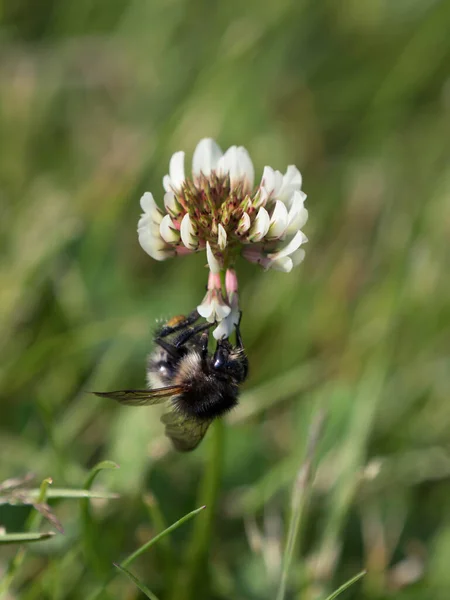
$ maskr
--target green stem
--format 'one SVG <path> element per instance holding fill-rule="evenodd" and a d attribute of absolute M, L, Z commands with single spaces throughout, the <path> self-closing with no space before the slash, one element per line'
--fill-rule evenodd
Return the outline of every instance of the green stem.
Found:
<path fill-rule="evenodd" d="M 276 600 L 284 600 L 290 571 L 294 556 L 300 540 L 302 531 L 302 517 L 310 496 L 312 482 L 314 473 L 313 468 L 313 462 L 315 455 L 317 446 L 322 430 L 325 418 L 324 410 L 320 410 L 314 419 L 310 429 L 305 458 L 302 462 L 293 486 L 291 502 L 291 515 L 283 560 L 282 572 Z"/>
<path fill-rule="evenodd" d="M 192 600 L 201 596 L 198 586 L 206 584 L 205 572 L 207 565 L 207 560 L 214 521 L 218 500 L 222 475 L 225 436 L 224 435 L 224 423 L 219 419 L 212 424 L 210 444 L 210 458 L 206 466 L 203 478 L 199 488 L 198 499 L 201 503 L 206 505 L 206 509 L 202 519 L 196 520 L 192 537 L 187 552 L 187 559 L 185 567 L 180 573 L 180 577 L 176 580 L 170 597 L 174 600 Z"/>

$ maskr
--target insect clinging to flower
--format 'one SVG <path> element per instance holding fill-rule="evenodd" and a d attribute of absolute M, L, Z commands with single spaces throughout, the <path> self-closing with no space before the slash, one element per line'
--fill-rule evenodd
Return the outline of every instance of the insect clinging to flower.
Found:
<path fill-rule="evenodd" d="M 158 330 L 155 337 L 155 349 L 149 358 L 147 368 L 147 381 L 150 389 L 138 390 L 125 390 L 106 392 L 95 392 L 99 396 L 111 398 L 125 405 L 138 406 L 167 403 L 169 409 L 161 418 L 168 436 L 178 451 L 189 451 L 195 449 L 201 441 L 213 420 L 222 416 L 237 405 L 240 386 L 247 377 L 248 363 L 240 333 L 239 324 L 235 325 L 236 344 L 232 345 L 227 338 L 217 341 L 214 353 L 208 352 L 210 322 L 196 324 L 200 316 L 196 310 L 187 317 L 177 317 L 169 321 Z"/>
<path fill-rule="evenodd" d="M 138 224 L 138 235 L 141 246 L 153 259 L 160 260 L 205 250 L 209 269 L 207 292 L 202 301 L 189 316 L 171 319 L 159 329 L 154 339 L 156 348 L 150 356 L 147 369 L 148 389 L 101 392 L 96 395 L 112 398 L 125 405 L 149 405 L 167 402 L 169 410 L 162 417 L 168 436 L 179 451 L 190 451 L 198 446 L 212 421 L 220 417 L 237 405 L 240 387 L 247 377 L 248 365 L 240 331 L 241 312 L 239 304 L 237 275 L 234 266 L 238 255 L 265 268 L 288 272 L 304 258 L 303 244 L 308 240 L 301 229 L 309 217 L 304 205 L 306 196 L 301 189 L 302 179 L 297 167 L 290 165 L 284 174 L 266 166 L 260 184 L 254 188 L 254 168 L 246 148 L 233 146 L 224 153 L 212 139 L 202 139 L 194 151 L 191 178 L 184 176 L 184 152 L 175 152 L 170 161 L 169 174 L 164 177 L 164 210 L 157 205 L 151 193 L 146 191 L 140 201 L 143 212 Z M 214 326 L 215 352 L 209 353 L 209 330 Z M 228 341 L 233 332 L 236 336 L 235 345 Z M 201 316 L 206 322 L 198 323 Z"/>

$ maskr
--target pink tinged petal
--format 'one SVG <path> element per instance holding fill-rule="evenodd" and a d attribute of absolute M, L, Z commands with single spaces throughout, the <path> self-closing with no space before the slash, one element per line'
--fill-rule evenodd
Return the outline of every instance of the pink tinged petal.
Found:
<path fill-rule="evenodd" d="M 244 212 L 238 224 L 237 228 L 237 232 L 240 236 L 241 235 L 247 232 L 249 229 L 251 225 L 251 221 L 250 217 L 248 213 Z"/>
<path fill-rule="evenodd" d="M 258 242 L 264 238 L 270 226 L 270 219 L 269 215 L 267 211 L 264 207 L 261 207 L 258 212 L 256 217 L 250 230 L 248 238 L 250 242 Z"/>
<path fill-rule="evenodd" d="M 175 249 L 176 250 L 176 254 L 180 256 L 185 256 L 192 253 L 193 251 L 187 248 L 183 245 L 177 245 Z"/>
<path fill-rule="evenodd" d="M 173 216 L 176 217 L 180 215 L 182 211 L 182 207 L 177 200 L 175 195 L 172 191 L 168 191 L 164 196 L 164 203 L 166 211 Z"/>
<path fill-rule="evenodd" d="M 286 230 L 288 223 L 288 212 L 286 207 L 284 203 L 278 200 L 277 199 L 274 210 L 270 219 L 270 226 L 266 236 L 268 240 L 278 239 L 282 237 Z"/>
<path fill-rule="evenodd" d="M 188 249 L 193 250 L 197 248 L 198 244 L 197 239 L 193 225 L 188 213 L 183 218 L 181 222 L 180 231 L 181 239 L 183 243 Z"/>
<path fill-rule="evenodd" d="M 210 290 L 217 290 L 221 291 L 222 287 L 221 278 L 218 272 L 212 271 L 210 271 L 208 278 L 208 282 L 207 289 Z"/>
<path fill-rule="evenodd" d="M 220 272 L 221 268 L 221 266 L 219 262 L 215 257 L 213 253 L 210 245 L 208 241 L 206 244 L 206 251 L 208 264 L 211 272 L 212 273 L 216 274 Z M 219 288 L 220 286 L 220 280 L 219 282 Z"/>
<path fill-rule="evenodd" d="M 240 320 L 239 298 L 237 293 L 238 285 L 236 272 L 232 269 L 228 269 L 226 273 L 225 282 L 228 298 L 228 304 L 231 308 L 231 312 L 223 319 L 219 325 L 213 332 L 213 337 L 218 340 L 228 338 L 234 331 Z"/>
<path fill-rule="evenodd" d="M 169 244 L 173 244 L 178 242 L 180 238 L 180 234 L 173 223 L 171 218 L 168 214 L 163 217 L 160 226 L 160 234 L 163 240 Z"/>
<path fill-rule="evenodd" d="M 293 234 L 295 231 L 300 229 L 307 222 L 308 216 L 308 211 L 304 207 L 304 201 L 307 195 L 300 191 L 295 191 L 292 197 L 292 202 L 291 207 L 289 211 L 289 219 L 287 231 L 287 234 Z"/>
<path fill-rule="evenodd" d="M 209 176 L 211 172 L 217 169 L 218 163 L 223 154 L 221 149 L 213 139 L 209 138 L 205 138 L 199 142 L 194 152 L 192 167 L 192 172 L 194 177 L 199 176 L 201 172 L 204 176 Z"/>
<path fill-rule="evenodd" d="M 266 258 L 262 251 L 261 247 L 256 247 L 248 246 L 243 248 L 242 255 L 243 257 L 250 262 L 255 263 L 259 263 Z"/>
<path fill-rule="evenodd" d="M 230 295 L 236 293 L 238 290 L 238 281 L 236 271 L 233 269 L 227 269 L 225 279 L 225 288 L 228 295 L 230 298 Z"/>
<path fill-rule="evenodd" d="M 224 228 L 220 223 L 218 226 L 218 246 L 220 250 L 224 250 L 227 244 L 227 234 Z"/>

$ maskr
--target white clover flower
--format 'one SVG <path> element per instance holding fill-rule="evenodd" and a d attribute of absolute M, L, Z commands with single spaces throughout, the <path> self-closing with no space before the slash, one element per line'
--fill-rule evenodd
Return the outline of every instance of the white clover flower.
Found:
<path fill-rule="evenodd" d="M 227 296 L 227 300 L 231 310 L 229 314 L 223 318 L 213 332 L 213 335 L 216 340 L 227 338 L 229 337 L 239 323 L 241 313 L 239 308 L 238 287 L 238 282 L 236 272 L 231 269 L 226 270 L 225 285 Z"/>
<path fill-rule="evenodd" d="M 210 271 L 208 282 L 207 292 L 201 304 L 197 308 L 199 315 L 205 318 L 208 322 L 212 323 L 221 321 L 230 314 L 231 308 L 223 296 L 220 274 Z"/>
<path fill-rule="evenodd" d="M 160 209 L 148 191 L 141 199 L 142 215 L 138 225 L 139 243 L 149 255 L 158 260 L 205 250 L 210 272 L 215 275 L 233 266 L 238 254 L 266 269 L 272 269 L 288 272 L 303 260 L 305 253 L 301 246 L 308 240 L 301 230 L 307 221 L 308 212 L 304 206 L 306 196 L 301 189 L 302 177 L 296 166 L 289 165 L 285 174 L 266 166 L 260 183 L 254 188 L 255 173 L 252 161 L 245 148 L 232 146 L 224 153 L 213 139 L 202 139 L 195 149 L 192 164 L 192 177 L 186 177 L 184 166 L 185 152 L 176 152 L 170 160 L 169 173 L 163 178 L 164 194 L 164 210 Z M 219 291 L 216 278 L 199 308 L 203 310 L 205 318 L 234 323 L 239 312 L 236 298 L 234 312 L 229 294 L 226 298 Z M 235 325 L 223 325 L 222 329 L 213 335 L 220 337 Z M 223 305 L 230 310 L 224 315 Z"/>

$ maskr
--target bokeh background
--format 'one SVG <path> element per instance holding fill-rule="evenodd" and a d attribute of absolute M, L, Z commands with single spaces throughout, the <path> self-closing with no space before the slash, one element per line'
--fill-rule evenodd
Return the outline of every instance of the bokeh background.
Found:
<path fill-rule="evenodd" d="M 93 502 L 88 535 L 78 501 L 71 499 L 50 504 L 66 532 L 28 548 L 2 597 L 16 599 L 142 598 L 133 584 L 119 574 L 103 589 L 117 562 L 169 524 L 202 504 L 214 470 L 218 489 L 209 516 L 201 514 L 172 534 L 172 564 L 166 541 L 141 556 L 132 569 L 161 600 L 273 599 L 279 582 L 293 486 L 305 456 L 308 433 L 321 409 L 328 415 L 317 447 L 286 599 L 321 599 L 364 567 L 369 573 L 345 593 L 346 598 L 448 599 L 450 587 L 450 281 L 448 275 L 450 223 L 450 2 L 433 0 L 251 1 L 161 0 L 16 0 L 0 4 L 0 480 L 35 473 L 35 485 L 48 476 L 56 487 L 82 489 L 89 469 L 103 458 L 117 462 L 121 469 L 99 474 L 96 488 L 120 493 L 120 499 Z M 198 139 L 211 135 L 223 146 L 244 145 L 252 156 L 258 177 L 266 164 L 281 170 L 293 163 L 302 171 L 309 212 L 307 258 L 291 275 L 263 271 L 242 261 L 238 266 L 244 315 L 242 329 L 252 371 L 239 408 L 226 421 L 223 457 L 217 457 L 213 430 L 196 452 L 186 456 L 174 453 L 165 440 L 157 409 L 128 409 L 89 395 L 87 391 L 141 386 L 156 319 L 190 311 L 203 297 L 207 273 L 203 254 L 157 264 L 139 248 L 136 233 L 140 195 L 149 189 L 162 201 L 162 179 L 172 153 L 183 148 L 189 161 Z M 0 524 L 9 532 L 26 531 L 33 508 L 1 505 Z M 18 547 L 1 546 L 0 573 L 8 575 Z M 41 530 L 55 529 L 44 521 Z"/>

